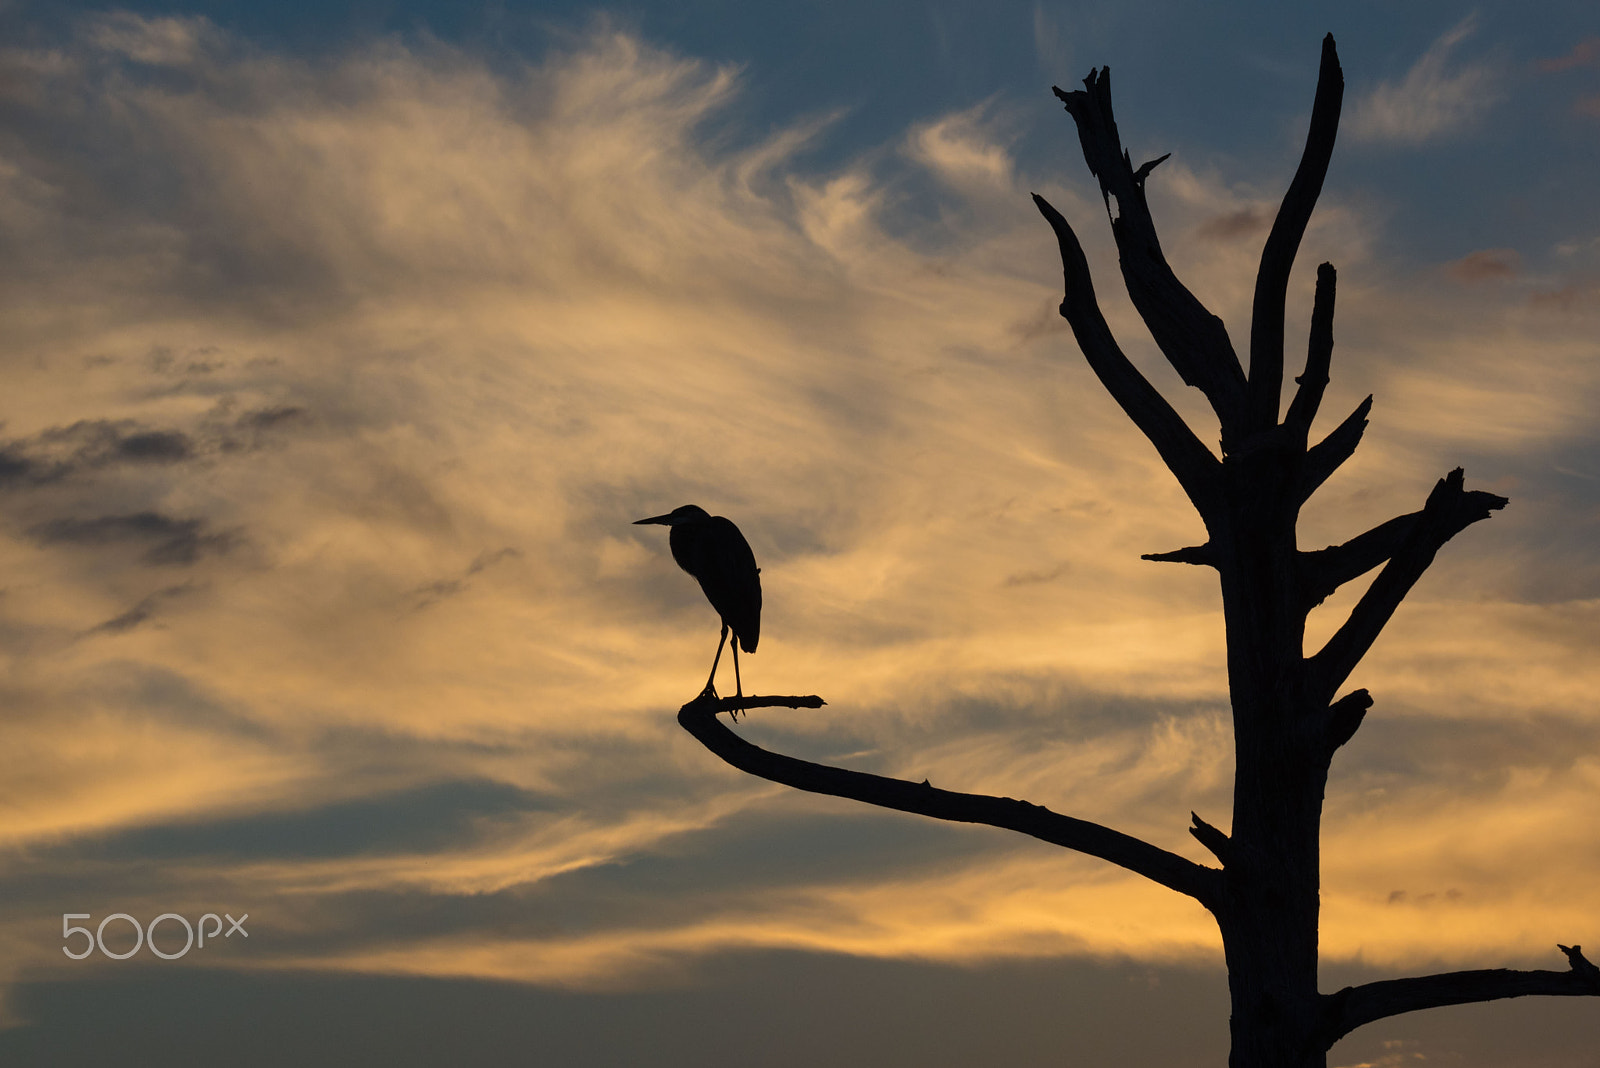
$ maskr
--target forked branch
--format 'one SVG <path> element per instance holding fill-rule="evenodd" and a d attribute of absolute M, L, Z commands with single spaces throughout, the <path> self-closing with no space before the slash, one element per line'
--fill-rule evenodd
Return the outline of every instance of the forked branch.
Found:
<path fill-rule="evenodd" d="M 1459 467 L 1437 483 L 1400 545 L 1390 556 L 1386 566 L 1373 581 L 1342 626 L 1308 664 L 1313 691 L 1330 694 L 1340 686 L 1368 650 L 1405 596 L 1431 563 L 1440 548 L 1457 533 L 1506 505 L 1508 499 L 1482 491 L 1464 491 L 1463 472 Z"/>
<path fill-rule="evenodd" d="M 704 694 L 680 708 L 677 721 L 703 745 L 733 767 L 783 785 L 954 822 L 984 824 L 1007 829 L 1104 859 L 1207 904 L 1216 900 L 1222 873 L 1102 825 L 1052 812 L 1046 808 L 1015 799 L 947 791 L 930 785 L 823 765 L 771 752 L 744 740 L 717 719 L 717 712 L 793 703 L 810 707 L 808 698 L 766 698 L 720 699 L 713 694 Z"/>
<path fill-rule="evenodd" d="M 1423 1009 L 1533 995 L 1574 996 L 1600 996 L 1600 970 L 1583 956 L 1580 946 L 1558 946 L 1569 957 L 1568 971 L 1491 969 L 1472 970 L 1373 982 L 1324 996 L 1326 1023 L 1323 1039 L 1325 1049 L 1354 1029 L 1380 1019 Z"/>
<path fill-rule="evenodd" d="M 1344 584 L 1357 578 L 1385 562 L 1403 545 L 1423 513 L 1419 511 L 1394 518 L 1343 543 L 1323 549 L 1299 554 L 1302 599 L 1307 608 L 1314 607 Z"/>

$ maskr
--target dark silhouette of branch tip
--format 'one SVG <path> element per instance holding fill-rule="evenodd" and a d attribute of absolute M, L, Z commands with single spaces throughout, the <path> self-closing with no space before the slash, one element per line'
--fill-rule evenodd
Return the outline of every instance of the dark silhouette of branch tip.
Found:
<path fill-rule="evenodd" d="M 1208 543 L 1198 546 L 1190 546 L 1171 551 L 1159 553 L 1142 554 L 1140 559 L 1157 562 L 1175 562 L 1203 566 L 1219 567 L 1212 545 Z"/>
<path fill-rule="evenodd" d="M 1228 835 L 1199 817 L 1197 813 L 1191 811 L 1192 826 L 1188 828 L 1189 833 L 1215 856 L 1226 868 L 1231 864 L 1233 856 L 1232 842 Z"/>
<path fill-rule="evenodd" d="M 1600 996 L 1600 970 L 1582 955 L 1580 946 L 1558 946 L 1570 961 L 1568 971 L 1537 970 L 1481 969 L 1371 982 L 1355 987 L 1347 987 L 1324 998 L 1325 1022 L 1321 1037 L 1325 1049 L 1354 1029 L 1380 1019 L 1429 1008 L 1476 1003 L 1525 996 Z"/>
<path fill-rule="evenodd" d="M 1327 710 L 1326 731 L 1328 750 L 1332 752 L 1348 742 L 1359 728 L 1367 711 L 1374 703 L 1370 692 L 1363 688 L 1351 692 L 1333 703 Z"/>
<path fill-rule="evenodd" d="M 1307 450 L 1302 461 L 1297 487 L 1298 498 L 1303 503 L 1353 454 L 1366 429 L 1374 397 L 1369 394 L 1348 417 L 1319 443 Z"/>
<path fill-rule="evenodd" d="M 1325 262 L 1318 266 L 1311 324 L 1304 372 L 1295 379 L 1297 388 L 1284 424 L 1295 437 L 1297 446 L 1303 450 L 1329 381 L 1329 371 L 1334 343 L 1333 322 L 1336 301 L 1337 273 L 1332 264 Z"/>
<path fill-rule="evenodd" d="M 1134 181 L 1142 186 L 1150 173 L 1159 165 L 1171 157 L 1170 152 L 1143 164 L 1134 173 Z"/>
<path fill-rule="evenodd" d="M 1331 38 L 1324 41 L 1309 127 L 1302 158 L 1278 211 L 1262 252 L 1253 298 L 1250 340 L 1250 367 L 1246 430 L 1261 430 L 1277 424 L 1283 364 L 1285 307 L 1290 271 L 1324 182 L 1333 152 L 1342 105 L 1344 81 Z M 1312 352 L 1307 364 L 1320 362 L 1318 316 L 1314 314 Z M 1326 331 L 1331 349 L 1331 313 Z"/>
<path fill-rule="evenodd" d="M 1581 945 L 1568 946 L 1557 944 L 1557 948 L 1561 950 L 1567 957 L 1572 971 L 1600 985 L 1600 968 L 1586 959 L 1581 950 Z"/>

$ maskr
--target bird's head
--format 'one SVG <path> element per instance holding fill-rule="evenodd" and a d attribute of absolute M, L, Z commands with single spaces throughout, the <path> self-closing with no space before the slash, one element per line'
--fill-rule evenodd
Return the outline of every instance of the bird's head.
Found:
<path fill-rule="evenodd" d="M 666 514 L 643 519 L 636 521 L 634 525 L 655 524 L 674 526 L 705 521 L 711 518 L 705 510 L 695 505 L 683 505 Z"/>

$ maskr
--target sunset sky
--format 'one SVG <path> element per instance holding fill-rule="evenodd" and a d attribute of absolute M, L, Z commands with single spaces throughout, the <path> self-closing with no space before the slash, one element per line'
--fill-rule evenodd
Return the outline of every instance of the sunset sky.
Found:
<path fill-rule="evenodd" d="M 788 754 L 1047 805 L 1211 862 L 1185 831 L 1191 810 L 1226 828 L 1233 766 L 1215 574 L 1138 557 L 1200 541 L 1202 528 L 1172 478 L 1087 368 L 1061 318 L 1057 244 L 1027 194 L 1046 195 L 1078 229 L 1117 338 L 1209 443 L 1217 432 L 1203 399 L 1166 368 L 1121 290 L 1104 209 L 1052 87 L 1110 65 L 1121 133 L 1136 161 L 1172 152 L 1148 187 L 1168 258 L 1243 349 L 1259 248 L 1302 148 L 1323 33 L 1334 32 L 1348 84 L 1338 148 L 1291 283 L 1288 363 L 1300 362 L 1316 263 L 1338 266 L 1337 349 L 1320 431 L 1375 394 L 1365 444 L 1305 511 L 1301 547 L 1321 548 L 1416 507 L 1451 467 L 1512 503 L 1447 546 L 1353 679 L 1377 704 L 1332 768 L 1323 838 L 1323 985 L 1467 967 L 1565 968 L 1555 944 L 1600 942 L 1600 14 L 1593 3 L 835 3 L 195 2 L 130 6 L 0 0 L 0 1063 L 840 1066 L 1222 1065 L 1228 1002 L 1216 926 L 1198 904 L 1103 863 L 995 829 L 953 826 L 784 789 L 729 769 L 678 728 L 673 714 L 704 682 L 718 619 L 645 517 L 691 501 L 739 523 L 763 568 L 762 645 L 741 663 L 747 691 L 821 694 L 822 711 L 756 710 L 740 733 Z M 1595 999 L 1546 999 L 1421 1013 L 1365 1028 L 1334 1048 L 1329 1065 L 1593 1068 L 1600 1018 Z M 174 960 L 63 956 L 62 914 L 248 914 L 247 930 Z M 1360 584 L 1313 614 L 1308 643 L 1332 633 Z"/>

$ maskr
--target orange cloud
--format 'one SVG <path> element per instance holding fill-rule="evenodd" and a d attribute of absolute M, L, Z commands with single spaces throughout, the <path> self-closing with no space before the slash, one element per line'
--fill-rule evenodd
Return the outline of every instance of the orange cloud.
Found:
<path fill-rule="evenodd" d="M 1600 36 L 1592 36 L 1584 39 L 1573 46 L 1569 53 L 1561 57 L 1536 61 L 1535 67 L 1542 72 L 1553 73 L 1588 65 L 1600 57 Z"/>
<path fill-rule="evenodd" d="M 1446 264 L 1444 270 L 1449 276 L 1458 281 L 1469 284 L 1495 279 L 1512 278 L 1520 272 L 1521 257 L 1515 250 L 1506 248 L 1476 250 L 1461 259 Z"/>
<path fill-rule="evenodd" d="M 987 837 L 933 839 L 939 870 L 881 847 L 920 834 L 897 822 L 850 861 L 868 820 L 733 774 L 683 736 L 670 715 L 702 680 L 717 624 L 697 589 L 631 521 L 692 500 L 738 520 L 761 560 L 768 615 L 745 681 L 826 696 L 827 710 L 752 716 L 753 735 L 960 788 L 1024 795 L 1189 850 L 1188 809 L 1225 819 L 1230 753 L 1218 591 L 1203 570 L 1138 560 L 1204 537 L 1180 490 L 1088 372 L 1060 324 L 1057 249 L 1025 196 L 1039 187 L 1080 227 L 1112 329 L 1208 440 L 1215 423 L 1162 362 L 1122 294 L 1100 202 L 1023 171 L 987 110 L 937 117 L 893 139 L 880 158 L 816 174 L 794 163 L 816 122 L 734 149 L 699 132 L 741 89 L 736 74 L 603 31 L 513 76 L 445 46 L 359 48 L 314 68 L 271 54 L 221 60 L 213 29 L 120 15 L 75 46 L 163 69 L 98 87 L 68 60 L 16 64 L 40 125 L 119 152 L 102 174 L 74 155 L 0 176 L 0 222 L 25 260 L 0 306 L 8 400 L 0 469 L 11 524 L 0 530 L 10 809 L 11 873 L 71 878 L 82 843 L 201 842 L 164 862 L 160 885 L 80 885 L 141 916 L 208 895 L 268 901 L 284 929 L 316 935 L 285 954 L 297 964 L 592 984 L 673 955 L 772 945 L 963 960 L 1047 952 L 1182 958 L 1212 952 L 1215 931 L 1188 903 L 1074 859 Z M 1329 821 L 1330 948 L 1354 956 L 1370 928 L 1396 958 L 1467 949 L 1488 931 L 1514 950 L 1545 936 L 1520 921 L 1541 892 L 1593 913 L 1596 863 L 1560 824 L 1600 796 L 1589 766 L 1556 774 L 1592 723 L 1593 594 L 1536 550 L 1496 558 L 1470 535 L 1446 551 L 1457 581 L 1424 580 L 1365 669 L 1380 709 L 1416 742 L 1342 754 Z M 1331 420 L 1378 392 L 1367 444 L 1308 509 L 1307 538 L 1338 540 L 1419 504 L 1432 480 L 1468 450 L 1492 451 L 1497 474 L 1538 480 L 1560 450 L 1592 452 L 1599 369 L 1588 325 L 1426 283 L 1377 258 L 1379 218 L 1330 196 L 1308 230 L 1302 262 L 1341 266 Z M 1269 197 L 1171 161 L 1149 183 L 1178 271 L 1242 339 Z M 387 798 L 436 783 L 491 783 L 540 803 L 464 806 L 441 839 L 368 841 L 312 856 L 362 799 L 359 826 L 415 824 Z M 1490 864 L 1438 796 L 1465 783 L 1472 817 L 1504 812 L 1493 842 L 1530 830 L 1516 869 Z M 764 884 L 746 849 L 808 819 L 807 869 Z M 149 555 L 121 532 L 238 532 L 227 550 Z M 932 176 L 962 210 L 906 226 L 899 178 Z M 56 899 L 7 911 L 0 938 L 38 948 Z M 1446 117 L 1462 79 L 1442 68 L 1455 33 L 1419 69 Z M 1473 281 L 1517 272 L 1515 253 L 1486 249 L 1452 265 Z M 1406 935 L 1404 911 L 1468 917 L 1461 934 Z M 419 902 L 467 919 L 424 936 L 406 925 Z M 351 898 L 399 901 L 390 926 L 362 927 Z M 1520 604 L 1522 573 L 1566 591 L 1560 604 Z M 177 92 L 166 71 L 187 65 L 216 93 Z M 1291 281 L 1292 321 L 1309 316 L 1311 271 Z M 1559 499 L 1548 528 L 1573 527 L 1586 504 Z M 132 187 L 172 189 L 156 206 L 127 199 Z M 218 827 L 255 833 L 220 845 L 194 830 Z M 1549 721 L 1564 725 L 1560 753 L 1538 748 Z M 1513 749 L 1528 771 L 1496 777 Z"/>

